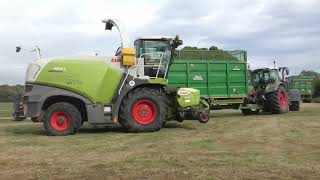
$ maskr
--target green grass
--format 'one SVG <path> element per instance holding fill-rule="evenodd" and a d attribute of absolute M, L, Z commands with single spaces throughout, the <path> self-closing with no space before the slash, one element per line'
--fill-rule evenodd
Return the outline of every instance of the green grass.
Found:
<path fill-rule="evenodd" d="M 12 114 L 13 108 L 13 104 L 11 103 L 0 103 L 0 118 L 3 117 L 10 117 Z"/>
<path fill-rule="evenodd" d="M 267 115 L 242 116 L 237 110 L 213 111 L 211 121 L 206 124 L 201 124 L 195 121 L 186 121 L 182 123 L 170 122 L 160 132 L 140 134 L 124 133 L 119 126 L 100 128 L 95 128 L 86 124 L 81 129 L 79 133 L 73 136 L 57 137 L 47 137 L 41 123 L 33 123 L 29 121 L 15 122 L 8 119 L 0 119 L 0 155 L 1 179 L 131 179 L 318 179 L 320 175 L 320 104 L 304 104 L 301 112 L 292 112 L 281 115 Z M 9 108 L 12 106 L 0 104 L 0 106 Z"/>

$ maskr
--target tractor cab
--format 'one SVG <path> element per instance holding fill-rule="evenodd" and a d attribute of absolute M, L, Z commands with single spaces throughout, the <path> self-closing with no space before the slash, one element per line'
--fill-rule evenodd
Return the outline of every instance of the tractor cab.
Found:
<path fill-rule="evenodd" d="M 253 86 L 260 86 L 264 87 L 269 84 L 272 83 L 281 82 L 286 83 L 287 79 L 288 74 L 289 76 L 289 71 L 287 67 L 281 67 L 279 68 L 269 68 L 257 69 L 253 71 L 252 71 L 251 75 L 252 81 Z"/>
<path fill-rule="evenodd" d="M 259 69 L 255 70 L 251 73 L 252 81 L 253 86 L 266 86 L 266 85 L 280 80 L 280 78 L 278 70 L 274 69 L 264 68 L 266 69 Z"/>

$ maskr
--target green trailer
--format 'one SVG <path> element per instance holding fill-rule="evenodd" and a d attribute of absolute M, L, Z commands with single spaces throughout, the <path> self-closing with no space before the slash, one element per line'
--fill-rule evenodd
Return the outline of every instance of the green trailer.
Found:
<path fill-rule="evenodd" d="M 200 90 L 201 97 L 206 100 L 207 100 L 210 105 L 211 109 L 225 109 L 227 108 L 238 109 L 248 95 L 248 84 L 247 61 L 247 52 L 242 50 L 233 51 L 211 50 L 182 50 L 178 51 L 170 70 L 168 74 L 168 88 L 187 87 L 194 88 Z"/>
<path fill-rule="evenodd" d="M 314 94 L 314 90 L 313 83 L 314 77 L 312 76 L 293 76 L 289 77 L 289 88 L 292 89 L 297 89 L 299 90 L 301 94 L 301 98 L 303 102 L 311 102 L 312 98 Z"/>

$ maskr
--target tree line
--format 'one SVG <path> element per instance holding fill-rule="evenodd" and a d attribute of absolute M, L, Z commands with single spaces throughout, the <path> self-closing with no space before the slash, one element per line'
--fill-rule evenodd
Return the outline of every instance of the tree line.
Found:
<path fill-rule="evenodd" d="M 14 102 L 18 96 L 18 95 L 23 93 L 24 86 L 22 85 L 11 85 L 13 86 L 7 85 L 0 85 L 0 102 Z"/>

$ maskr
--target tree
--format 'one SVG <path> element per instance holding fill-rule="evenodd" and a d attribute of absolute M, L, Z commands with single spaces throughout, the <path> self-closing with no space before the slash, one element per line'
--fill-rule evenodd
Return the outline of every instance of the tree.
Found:
<path fill-rule="evenodd" d="M 312 70 L 303 70 L 300 74 L 300 75 L 305 76 L 312 76 L 318 79 L 320 79 L 320 74 Z"/>
<path fill-rule="evenodd" d="M 211 50 L 219 50 L 218 47 L 214 46 L 212 46 L 208 49 Z"/>
<path fill-rule="evenodd" d="M 0 102 L 11 102 L 15 101 L 15 100 L 18 95 L 18 94 L 22 94 L 23 92 L 23 86 L 21 85 L 12 86 L 6 85 L 0 85 Z"/>

